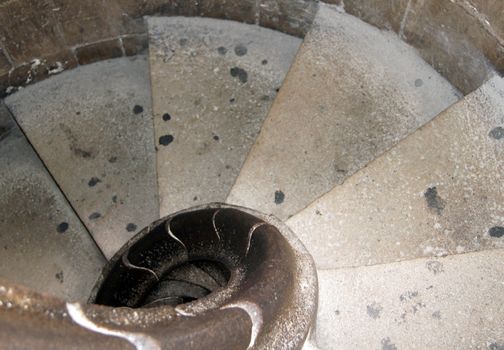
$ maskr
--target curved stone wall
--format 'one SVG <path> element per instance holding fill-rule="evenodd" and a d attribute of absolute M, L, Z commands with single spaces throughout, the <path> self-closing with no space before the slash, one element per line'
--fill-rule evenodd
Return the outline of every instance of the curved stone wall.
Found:
<path fill-rule="evenodd" d="M 29 84 L 78 65 L 126 55 L 134 55 L 147 47 L 146 27 L 142 16 L 149 15 L 174 16 L 198 16 L 220 18 L 252 23 L 302 37 L 308 30 L 318 7 L 318 2 L 314 0 L 90 0 L 83 1 L 65 0 L 0 0 L 0 95 L 14 91 L 16 87 Z M 480 86 L 492 73 L 494 67 L 502 74 L 504 70 L 504 1 L 498 0 L 326 0 L 378 27 L 395 31 L 406 41 L 416 47 L 424 58 L 465 94 Z"/>

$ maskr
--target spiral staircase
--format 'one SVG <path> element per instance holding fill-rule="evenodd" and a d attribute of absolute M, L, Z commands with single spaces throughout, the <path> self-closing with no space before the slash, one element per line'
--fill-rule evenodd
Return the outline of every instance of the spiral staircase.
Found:
<path fill-rule="evenodd" d="M 504 61 L 504 42 L 498 35 L 504 23 L 489 21 L 477 11 L 470 16 L 500 42 L 496 55 L 471 54 L 476 49 L 465 42 L 458 48 L 454 38 L 429 26 L 429 32 L 453 49 L 450 53 L 460 59 L 457 67 L 450 65 L 446 53 L 436 56 L 436 43 L 423 38 L 416 47 L 409 41 L 421 21 L 422 2 L 406 1 L 403 15 L 396 24 L 380 25 L 378 5 L 372 12 L 365 6 L 293 1 L 277 8 L 266 0 L 249 20 L 226 12 L 217 16 L 188 12 L 180 5 L 175 16 L 157 16 L 167 9 L 145 13 L 146 33 L 120 37 L 121 48 L 111 55 L 100 38 L 96 47 L 74 46 L 77 64 L 47 64 L 49 59 L 31 58 L 21 81 L 12 67 L 0 112 L 0 317 L 0 348 L 14 349 L 51 343 L 51 338 L 42 330 L 25 344 L 14 323 L 1 320 L 12 313 L 13 288 L 25 288 L 66 301 L 85 304 L 107 262 L 130 245 L 142 229 L 150 230 L 159 219 L 191 207 L 218 208 L 223 203 L 264 213 L 263 221 L 280 219 L 300 240 L 314 259 L 318 278 L 318 310 L 304 349 L 504 349 L 504 79 L 498 74 Z M 228 279 L 217 268 L 203 263 L 180 267 L 165 279 L 172 291 L 184 289 L 187 297 L 163 296 L 176 305 L 203 298 L 226 285 Z M 157 349 L 148 344 L 97 327 L 94 331 L 117 340 L 111 348 Z M 285 341 L 257 345 L 251 340 L 245 348 L 300 348 Z M 455 9 L 471 14 L 470 1 L 452 2 Z M 0 17 L 8 13 L 9 2 L 0 2 Z M 302 2 L 298 18 L 288 11 Z M 297 304 L 316 305 L 312 300 L 297 300 Z M 70 348 L 70 343 L 54 343 L 54 347 Z M 54 0 L 53 13 L 64 13 Z M 86 348 L 86 342 L 76 341 L 72 346 Z M 280 266 L 269 265 L 270 271 L 282 271 Z"/>

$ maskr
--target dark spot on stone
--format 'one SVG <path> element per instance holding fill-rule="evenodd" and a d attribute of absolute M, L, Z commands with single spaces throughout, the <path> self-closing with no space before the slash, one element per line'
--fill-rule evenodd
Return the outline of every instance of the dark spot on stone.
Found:
<path fill-rule="evenodd" d="M 494 342 L 492 343 L 488 346 L 488 349 L 490 350 L 504 350 L 504 344 L 501 344 Z"/>
<path fill-rule="evenodd" d="M 139 114 L 143 112 L 144 111 L 143 107 L 139 105 L 135 105 L 133 109 L 134 114 Z"/>
<path fill-rule="evenodd" d="M 93 187 L 97 185 L 97 184 L 101 182 L 101 180 L 100 179 L 96 177 L 93 177 L 89 180 L 88 185 L 89 187 Z"/>
<path fill-rule="evenodd" d="M 285 198 L 285 194 L 281 191 L 279 190 L 275 192 L 274 198 L 274 202 L 278 205 L 283 203 Z"/>
<path fill-rule="evenodd" d="M 412 291 L 414 292 L 408 291 L 400 295 L 400 301 L 403 301 L 410 300 L 418 296 L 418 291 Z"/>
<path fill-rule="evenodd" d="M 114 195 L 112 198 L 113 203 L 117 203 L 117 195 Z"/>
<path fill-rule="evenodd" d="M 80 148 L 72 147 L 71 148 L 71 149 L 75 155 L 84 158 L 90 158 L 94 155 L 89 151 L 87 151 Z"/>
<path fill-rule="evenodd" d="M 115 163 L 117 161 L 117 157 L 115 156 L 111 157 L 107 160 L 111 163 Z"/>
<path fill-rule="evenodd" d="M 498 226 L 497 226 L 490 228 L 490 230 L 488 232 L 490 236 L 496 238 L 500 238 L 504 236 L 504 227 Z"/>
<path fill-rule="evenodd" d="M 225 169 L 231 169 L 231 166 L 229 165 L 225 165 Z"/>
<path fill-rule="evenodd" d="M 90 150 L 84 149 L 73 132 L 69 127 L 62 123 L 59 124 L 59 125 L 61 129 L 65 134 L 66 138 L 69 140 L 70 144 L 70 149 L 76 156 L 84 158 L 94 158 L 98 153 L 99 152 L 91 149 Z"/>
<path fill-rule="evenodd" d="M 432 317 L 436 319 L 441 319 L 441 314 L 439 310 L 437 311 L 436 311 L 432 313 Z"/>
<path fill-rule="evenodd" d="M 194 196 L 193 201 L 197 201 L 198 199 L 198 197 L 196 196 Z"/>
<path fill-rule="evenodd" d="M 423 86 L 423 80 L 421 79 L 416 79 L 414 83 L 415 87 L 419 87 Z"/>
<path fill-rule="evenodd" d="M 137 225 L 133 223 L 128 223 L 126 227 L 126 229 L 128 232 L 132 232 L 136 231 L 137 227 Z"/>
<path fill-rule="evenodd" d="M 248 50 L 246 46 L 242 44 L 239 44 L 235 46 L 234 51 L 237 56 L 243 56 L 247 54 Z"/>
<path fill-rule="evenodd" d="M 217 50 L 220 55 L 225 55 L 227 52 L 228 51 L 227 48 L 226 48 L 222 46 L 217 49 Z"/>
<path fill-rule="evenodd" d="M 504 128 L 500 127 L 496 127 L 490 131 L 489 136 L 497 140 L 504 138 Z"/>
<path fill-rule="evenodd" d="M 163 121 L 167 121 L 171 120 L 171 115 L 168 113 L 164 113 L 162 117 Z"/>
<path fill-rule="evenodd" d="M 57 232 L 59 233 L 63 233 L 67 231 L 69 227 L 69 224 L 67 222 L 64 222 L 60 223 L 57 227 Z"/>
<path fill-rule="evenodd" d="M 270 101 L 271 97 L 270 99 L 270 96 L 266 95 L 264 95 L 260 98 L 262 102 L 263 101 Z"/>
<path fill-rule="evenodd" d="M 89 216 L 90 221 L 91 220 L 95 220 L 101 217 L 101 214 L 97 212 L 95 212 L 93 213 Z"/>
<path fill-rule="evenodd" d="M 427 269 L 436 275 L 437 274 L 444 272 L 442 263 L 438 261 L 430 261 L 426 262 Z"/>
<path fill-rule="evenodd" d="M 321 216 L 322 216 L 322 213 L 318 210 L 316 210 L 316 215 Z"/>
<path fill-rule="evenodd" d="M 190 41 L 186 38 L 183 38 L 179 40 L 179 43 L 181 47 L 185 47 L 188 43 Z"/>
<path fill-rule="evenodd" d="M 0 124 L 0 137 L 1 137 L 9 131 L 9 128 L 4 126 L 1 126 Z"/>
<path fill-rule="evenodd" d="M 233 103 L 237 100 L 235 98 L 231 98 L 229 101 L 231 103 Z"/>
<path fill-rule="evenodd" d="M 239 82 L 246 83 L 248 80 L 248 73 L 243 69 L 238 67 L 234 67 L 230 69 L 230 73 L 232 77 L 236 77 L 241 81 Z"/>
<path fill-rule="evenodd" d="M 268 64 L 268 60 L 264 59 L 265 60 L 262 60 L 261 64 L 263 65 L 267 65 Z"/>
<path fill-rule="evenodd" d="M 335 315 L 338 315 L 336 316 L 340 315 L 340 311 L 339 310 L 335 310 Z"/>
<path fill-rule="evenodd" d="M 432 187 L 427 189 L 427 190 L 424 194 L 425 197 L 427 202 L 427 206 L 437 212 L 438 215 L 442 215 L 441 214 L 444 208 L 445 207 L 444 202 L 440 196 L 438 194 L 437 189 L 436 187 Z"/>
<path fill-rule="evenodd" d="M 280 90 L 280 88 L 276 88 L 275 91 L 278 93 Z"/>
<path fill-rule="evenodd" d="M 171 135 L 164 135 L 159 138 L 159 144 L 164 145 L 162 146 L 167 146 L 174 141 L 174 137 Z"/>
<path fill-rule="evenodd" d="M 57 273 L 56 272 L 55 276 L 57 280 L 61 283 L 65 282 L 64 281 L 64 278 L 63 271 L 61 271 Z"/>
<path fill-rule="evenodd" d="M 382 346 L 382 350 L 397 350 L 397 347 L 391 341 L 389 337 L 382 339 L 381 342 Z"/>
<path fill-rule="evenodd" d="M 80 115 L 81 113 L 82 112 L 78 111 L 77 110 L 76 115 Z"/>
<path fill-rule="evenodd" d="M 381 312 L 383 309 L 384 308 L 380 305 L 376 303 L 372 303 L 372 304 L 367 306 L 367 313 L 370 317 L 374 319 L 378 319 L 380 316 Z"/>
<path fill-rule="evenodd" d="M 213 138 L 215 141 L 219 141 L 219 139 L 220 139 L 218 135 L 214 135 Z"/>

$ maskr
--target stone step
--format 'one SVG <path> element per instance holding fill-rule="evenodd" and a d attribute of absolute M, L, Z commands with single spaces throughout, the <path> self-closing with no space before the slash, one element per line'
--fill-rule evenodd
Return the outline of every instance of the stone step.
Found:
<path fill-rule="evenodd" d="M 93 286 L 105 262 L 104 257 L 52 179 L 3 104 L 0 104 L 0 253 L 2 261 L 0 265 L 0 277 L 16 283 L 23 284 L 38 291 L 73 300 L 86 301 Z"/>
<path fill-rule="evenodd" d="M 315 199 L 327 192 L 379 155 L 458 100 L 458 92 L 430 66 L 422 60 L 415 50 L 403 42 L 392 32 L 382 31 L 351 16 L 338 12 L 337 8 L 321 3 L 311 31 L 307 34 L 293 65 L 228 198 L 228 202 L 250 207 L 276 215 L 283 220 L 299 211 Z"/>
<path fill-rule="evenodd" d="M 504 333 L 501 328 L 504 321 L 504 250 L 493 250 L 482 252 L 463 254 L 441 258 L 426 258 L 374 266 L 319 271 L 319 307 L 315 329 L 311 340 L 321 349 L 381 349 L 386 350 L 409 349 L 486 349 L 495 350 L 504 348 Z"/>
<path fill-rule="evenodd" d="M 495 77 L 443 113 L 395 147 L 306 208 L 287 222 L 305 244 L 314 257 L 319 269 L 376 264 L 428 256 L 438 256 L 494 248 L 504 248 L 504 79 Z"/>
<path fill-rule="evenodd" d="M 145 54 L 132 58 L 120 58 L 82 66 L 23 89 L 7 98 L 6 102 L 41 158 L 108 259 L 130 238 L 138 231 L 159 217 L 154 149 L 148 62 Z"/>
<path fill-rule="evenodd" d="M 225 200 L 248 152 L 255 140 L 263 121 L 299 47 L 301 40 L 281 33 L 251 25 L 228 21 L 202 18 L 148 17 L 150 61 L 154 118 L 157 148 L 157 161 L 161 216 L 198 204 Z"/>

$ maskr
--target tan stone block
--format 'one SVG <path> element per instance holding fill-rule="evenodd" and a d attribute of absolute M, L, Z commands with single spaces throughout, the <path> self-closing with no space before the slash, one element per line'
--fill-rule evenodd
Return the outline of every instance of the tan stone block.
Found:
<path fill-rule="evenodd" d="M 239 1 L 229 0 L 203 0 L 200 5 L 199 14 L 204 17 L 210 17 L 233 20 L 249 23 L 255 23 L 257 10 L 256 5 L 256 0 L 243 0 Z"/>
<path fill-rule="evenodd" d="M 260 0 L 260 8 L 259 21 L 260 25 L 269 28 L 282 31 L 289 34 L 302 37 L 307 33 L 318 9 L 318 4 L 316 1 L 290 0 Z"/>
<path fill-rule="evenodd" d="M 363 20 L 380 28 L 392 29 L 396 32 L 400 31 L 401 22 L 405 13 L 408 2 L 408 0 L 392 0 L 388 1 L 378 0 L 351 0 L 344 2 L 346 12 L 362 19 Z"/>
<path fill-rule="evenodd" d="M 78 60 L 79 64 L 87 64 L 110 58 L 121 57 L 123 53 L 122 47 L 119 39 L 114 39 L 106 41 L 100 42 L 77 48 L 75 52 Z"/>
<path fill-rule="evenodd" d="M 29 0 L 24 1 L 11 1 L 0 3 L 0 39 L 4 47 L 8 52 L 15 64 L 27 63 L 36 57 L 43 57 L 60 51 L 64 45 L 58 23 L 54 15 L 54 7 L 52 3 L 46 0 L 41 1 Z"/>
<path fill-rule="evenodd" d="M 148 1 L 128 0 L 115 0 L 124 13 L 133 18 L 137 18 L 146 15 L 165 15 L 196 16 L 198 12 L 198 6 L 201 1 L 191 0 L 152 0 Z"/>
<path fill-rule="evenodd" d="M 61 25 L 64 35 L 66 43 L 71 46 L 93 42 L 118 35 L 119 31 L 114 27 L 109 14 L 109 8 L 111 5 L 106 2 L 99 0 L 76 1 L 70 0 L 53 0 L 57 10 L 53 12 Z"/>
<path fill-rule="evenodd" d="M 143 35 L 136 35 L 122 38 L 123 45 L 125 53 L 128 56 L 132 56 L 144 51 L 148 48 L 148 38 L 147 34 Z"/>
<path fill-rule="evenodd" d="M 0 48 L 0 76 L 8 73 L 12 67 L 11 63 L 10 63 L 5 54 L 4 50 Z"/>

